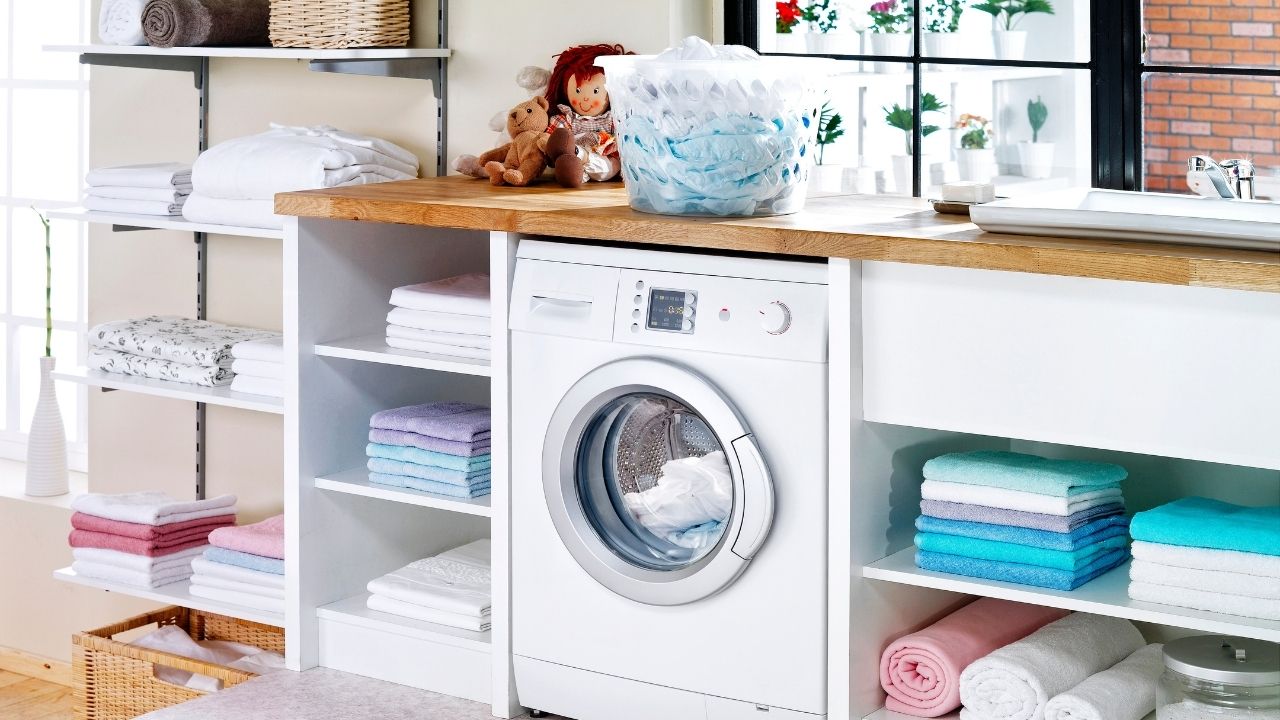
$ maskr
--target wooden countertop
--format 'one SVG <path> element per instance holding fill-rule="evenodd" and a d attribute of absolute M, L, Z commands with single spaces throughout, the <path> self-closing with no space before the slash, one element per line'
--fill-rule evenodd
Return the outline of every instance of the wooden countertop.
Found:
<path fill-rule="evenodd" d="M 305 217 L 390 223 L 738 251 L 895 262 L 1273 292 L 1280 292 L 1280 253 L 1174 245 L 984 233 L 963 217 L 935 214 L 926 201 L 902 197 L 850 195 L 810 198 L 803 213 L 765 218 L 693 218 L 640 213 L 629 209 L 621 184 L 591 185 L 581 190 L 566 190 L 548 183 L 524 188 L 496 187 L 477 179 L 453 176 L 281 194 L 276 197 L 276 213 Z"/>

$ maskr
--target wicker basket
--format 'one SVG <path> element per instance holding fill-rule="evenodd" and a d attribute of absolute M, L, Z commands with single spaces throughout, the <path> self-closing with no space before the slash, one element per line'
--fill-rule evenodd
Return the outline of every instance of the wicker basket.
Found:
<path fill-rule="evenodd" d="M 283 629 L 205 612 L 178 607 L 168 607 L 151 613 L 140 615 L 106 627 L 73 635 L 74 706 L 76 720 L 128 720 L 142 714 L 188 701 L 206 693 L 157 680 L 154 676 L 155 666 L 165 666 L 217 678 L 228 687 L 252 678 L 255 674 L 157 651 L 136 647 L 112 639 L 115 635 L 148 626 L 178 625 L 195 640 L 226 640 L 248 644 L 279 653 L 284 653 L 284 634 Z"/>
<path fill-rule="evenodd" d="M 317 49 L 379 47 L 402 47 L 408 45 L 410 33 L 410 11 L 409 0 L 270 0 L 269 36 L 272 46 Z"/>

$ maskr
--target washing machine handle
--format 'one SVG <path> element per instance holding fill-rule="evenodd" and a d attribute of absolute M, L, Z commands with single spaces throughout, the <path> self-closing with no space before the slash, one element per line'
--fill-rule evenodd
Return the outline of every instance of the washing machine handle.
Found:
<path fill-rule="evenodd" d="M 743 510 L 739 534 L 732 547 L 732 552 L 745 560 L 750 560 L 760 549 L 769 533 L 773 521 L 775 506 L 774 486 L 768 469 L 754 437 L 748 433 L 732 442 L 742 477 L 743 496 L 742 500 Z"/>

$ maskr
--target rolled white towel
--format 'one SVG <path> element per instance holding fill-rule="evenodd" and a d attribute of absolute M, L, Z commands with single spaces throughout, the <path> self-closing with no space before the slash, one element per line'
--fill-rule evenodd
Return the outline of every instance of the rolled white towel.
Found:
<path fill-rule="evenodd" d="M 1141 720 L 1155 709 L 1158 682 L 1163 671 L 1162 644 L 1152 644 L 1138 650 L 1110 668 L 1093 675 L 1072 689 L 1049 700 L 1044 711 L 1046 720 Z"/>
<path fill-rule="evenodd" d="M 968 666 L 960 676 L 960 693 L 963 706 L 960 720 L 1043 720 L 1045 706 L 1049 699 L 1080 684 L 1088 677 L 1112 666 L 1145 645 L 1142 636 L 1131 622 L 1120 618 L 1075 613 L 1041 628 L 1027 637 L 997 650 Z"/>
<path fill-rule="evenodd" d="M 147 44 L 142 27 L 142 16 L 147 0 L 102 0 L 98 23 L 98 36 L 103 43 L 111 45 L 138 46 Z"/>

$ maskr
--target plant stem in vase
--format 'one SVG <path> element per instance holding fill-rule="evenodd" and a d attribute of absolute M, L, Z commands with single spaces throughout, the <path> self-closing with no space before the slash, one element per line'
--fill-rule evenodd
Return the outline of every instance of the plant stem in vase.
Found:
<path fill-rule="evenodd" d="M 1036 179 L 1044 179 L 1052 176 L 1054 153 L 1054 143 L 1039 142 L 1039 134 L 1048 119 L 1048 108 L 1038 96 L 1035 100 L 1028 101 L 1027 112 L 1033 134 L 1031 143 L 1024 142 L 1018 143 L 1019 160 L 1022 173 L 1025 177 Z"/>
<path fill-rule="evenodd" d="M 55 384 L 51 374 L 57 361 L 51 354 L 52 326 L 52 274 L 51 229 L 49 221 L 37 212 L 45 233 L 46 284 L 45 289 L 45 354 L 40 359 L 40 391 L 28 436 L 25 493 L 31 496 L 53 496 L 65 494 L 69 491 L 65 430 L 57 400 Z"/>

